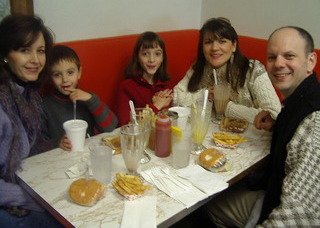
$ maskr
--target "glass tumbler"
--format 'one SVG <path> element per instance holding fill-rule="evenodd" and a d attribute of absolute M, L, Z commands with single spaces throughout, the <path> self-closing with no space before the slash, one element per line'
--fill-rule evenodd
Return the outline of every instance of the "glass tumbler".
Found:
<path fill-rule="evenodd" d="M 145 137 L 146 133 L 146 129 L 141 125 L 138 125 L 130 123 L 126 125 L 123 125 L 120 129 L 120 135 L 122 155 L 125 163 L 125 165 L 129 173 L 130 174 L 137 175 L 138 173 L 137 171 L 139 167 L 141 158 L 144 150 L 149 139 Z"/>
<path fill-rule="evenodd" d="M 146 149 L 148 145 L 150 135 L 151 131 L 152 123 L 152 115 L 153 113 L 151 109 L 147 108 L 135 108 L 136 118 L 137 124 L 142 126 L 145 130 L 145 136 L 147 139 L 144 151 L 140 161 L 142 164 L 145 163 L 149 162 L 151 159 L 151 157 L 146 153 Z M 135 123 L 133 119 L 132 118 L 132 113 L 130 113 L 131 119 L 131 123 Z"/>
<path fill-rule="evenodd" d="M 207 102 L 205 109 L 203 109 L 203 99 L 199 99 L 191 105 L 191 116 L 190 114 L 191 129 L 193 145 L 193 148 L 192 153 L 197 155 L 201 153 L 204 149 L 206 149 L 202 144 L 205 137 L 207 133 L 211 120 L 212 103 L 211 102 Z"/>

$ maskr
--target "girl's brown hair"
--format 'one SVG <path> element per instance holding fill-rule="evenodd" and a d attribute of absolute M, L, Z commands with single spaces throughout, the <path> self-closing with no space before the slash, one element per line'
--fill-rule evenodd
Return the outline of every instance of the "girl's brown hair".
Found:
<path fill-rule="evenodd" d="M 159 68 L 155 74 L 154 77 L 154 81 L 155 81 L 159 80 L 164 82 L 169 80 L 169 76 L 166 70 L 167 60 L 167 56 L 165 48 L 165 45 L 163 41 L 158 34 L 155 33 L 150 31 L 148 31 L 143 33 L 139 36 L 134 48 L 131 62 L 127 68 L 125 73 L 125 77 L 128 78 L 141 77 L 143 73 L 143 70 L 139 62 L 139 52 L 141 48 L 144 49 L 155 48 L 159 46 L 162 49 L 163 53 L 163 60 Z"/>

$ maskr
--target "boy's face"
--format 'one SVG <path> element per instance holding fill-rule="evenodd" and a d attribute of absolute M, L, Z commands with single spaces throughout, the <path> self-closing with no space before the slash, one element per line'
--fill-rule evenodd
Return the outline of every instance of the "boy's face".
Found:
<path fill-rule="evenodd" d="M 58 91 L 65 95 L 70 95 L 71 91 L 71 89 L 73 89 L 77 88 L 78 82 L 81 76 L 81 66 L 79 70 L 77 66 L 74 62 L 72 62 L 67 60 L 63 60 L 52 66 L 51 71 L 51 77 L 53 82 L 55 86 Z"/>

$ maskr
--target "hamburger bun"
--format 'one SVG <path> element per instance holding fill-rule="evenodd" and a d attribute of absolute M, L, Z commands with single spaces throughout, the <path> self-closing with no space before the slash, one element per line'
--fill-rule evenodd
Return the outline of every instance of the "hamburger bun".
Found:
<path fill-rule="evenodd" d="M 85 206 L 92 206 L 97 203 L 98 200 L 104 197 L 106 189 L 106 186 L 94 179 L 88 179 L 82 178 L 72 182 L 69 189 L 69 195 L 71 200 L 75 203 Z"/>
<path fill-rule="evenodd" d="M 226 159 L 223 153 L 213 148 L 209 148 L 201 152 L 199 156 L 199 164 L 206 169 L 213 171 L 217 169 L 222 167 L 226 163 Z"/>

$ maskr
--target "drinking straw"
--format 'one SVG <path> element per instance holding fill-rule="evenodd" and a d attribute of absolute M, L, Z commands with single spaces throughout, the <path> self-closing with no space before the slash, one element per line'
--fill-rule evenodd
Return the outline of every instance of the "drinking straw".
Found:
<path fill-rule="evenodd" d="M 208 99 L 208 90 L 206 90 L 208 89 L 204 90 L 204 99 L 202 111 L 201 116 L 203 117 L 205 114 L 206 107 Z"/>
<path fill-rule="evenodd" d="M 216 71 L 217 70 L 213 69 L 214 83 L 216 86 L 218 84 L 217 80 L 217 76 Z"/>
<path fill-rule="evenodd" d="M 191 103 L 191 107 L 194 111 L 194 113 L 197 113 L 197 110 L 195 102 L 194 101 Z"/>
<path fill-rule="evenodd" d="M 92 140 L 88 132 L 87 135 L 89 142 L 88 143 L 90 152 L 93 148 L 90 147 L 92 147 L 91 142 L 92 144 Z M 89 178 L 90 176 L 90 168 L 88 162 L 87 164 L 87 172 L 86 170 L 85 178 Z"/>
<path fill-rule="evenodd" d="M 138 125 L 138 123 L 136 119 L 136 114 L 134 105 L 132 101 L 133 100 L 129 100 L 129 104 L 131 112 L 132 118 L 134 122 L 134 123 Z"/>
<path fill-rule="evenodd" d="M 74 114 L 74 122 L 76 119 L 76 101 L 73 102 Z"/>

